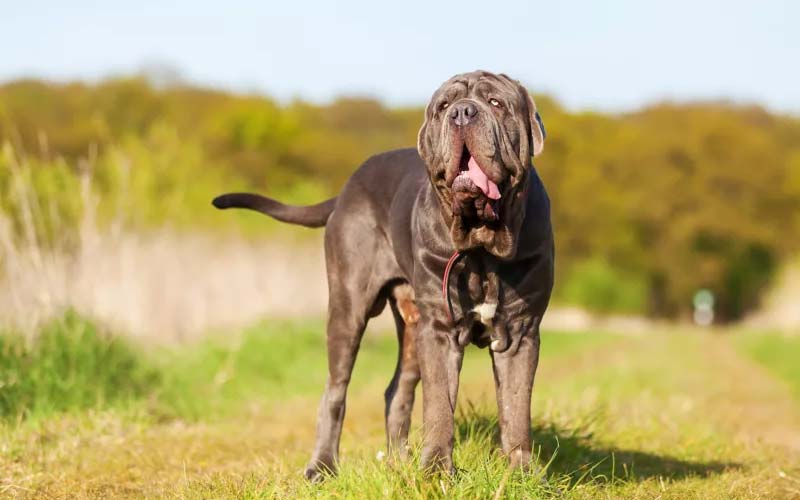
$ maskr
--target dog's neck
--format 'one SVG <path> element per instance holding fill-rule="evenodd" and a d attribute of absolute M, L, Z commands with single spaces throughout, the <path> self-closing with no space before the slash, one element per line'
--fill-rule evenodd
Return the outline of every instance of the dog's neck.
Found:
<path fill-rule="evenodd" d="M 499 219 L 494 222 L 483 222 L 475 225 L 473 221 L 453 215 L 451 205 L 452 194 L 447 187 L 439 183 L 433 182 L 432 186 L 439 204 L 439 211 L 444 220 L 445 224 L 450 230 L 451 239 L 455 250 L 461 252 L 481 248 L 493 256 L 505 261 L 513 260 L 517 252 L 520 231 L 525 215 L 525 211 L 531 167 L 524 169 L 520 176 L 501 198 L 498 203 Z"/>

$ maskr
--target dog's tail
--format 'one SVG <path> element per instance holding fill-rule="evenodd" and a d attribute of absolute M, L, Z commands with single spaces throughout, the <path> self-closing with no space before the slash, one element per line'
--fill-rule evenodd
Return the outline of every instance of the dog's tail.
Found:
<path fill-rule="evenodd" d="M 308 206 L 293 206 L 284 204 L 272 199 L 254 193 L 231 193 L 220 195 L 211 202 L 217 209 L 238 208 L 244 208 L 254 210 L 266 214 L 279 221 L 313 228 L 325 226 L 336 205 L 336 198 L 332 198 L 317 204 Z"/>

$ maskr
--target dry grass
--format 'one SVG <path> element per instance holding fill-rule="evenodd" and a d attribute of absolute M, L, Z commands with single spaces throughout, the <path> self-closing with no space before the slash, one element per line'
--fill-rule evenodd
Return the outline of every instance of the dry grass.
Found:
<path fill-rule="evenodd" d="M 327 295 L 320 231 L 313 239 L 307 234 L 297 242 L 291 235 L 281 235 L 279 244 L 265 240 L 253 241 L 237 236 L 181 233 L 167 229 L 129 232 L 126 216 L 121 213 L 108 223 L 97 223 L 97 200 L 93 194 L 90 161 L 83 165 L 80 185 L 81 215 L 77 228 L 43 236 L 42 219 L 58 220 L 57 208 L 34 191 L 29 180 L 30 167 L 5 150 L 7 164 L 11 165 L 12 200 L 18 224 L 0 209 L 0 326 L 32 333 L 45 322 L 71 308 L 108 325 L 116 331 L 151 340 L 168 341 L 196 338 L 211 330 L 240 328 L 264 317 L 318 315 L 325 310 Z"/>
<path fill-rule="evenodd" d="M 0 317 L 2 321 L 30 331 L 47 319 L 71 308 L 111 326 L 115 330 L 151 340 L 168 341 L 196 338 L 212 330 L 239 328 L 266 316 L 290 316 L 317 315 L 324 310 L 327 296 L 321 248 L 249 242 L 243 239 L 223 239 L 195 234 L 177 234 L 165 230 L 144 235 L 93 233 L 91 239 L 81 240 L 78 247 L 68 252 L 61 249 L 35 249 L 6 245 L 2 262 L 4 279 L 0 288 Z"/>

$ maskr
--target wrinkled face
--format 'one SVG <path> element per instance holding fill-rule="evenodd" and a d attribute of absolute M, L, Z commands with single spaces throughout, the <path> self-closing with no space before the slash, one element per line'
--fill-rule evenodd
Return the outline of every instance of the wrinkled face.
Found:
<path fill-rule="evenodd" d="M 520 84 L 506 76 L 479 71 L 455 76 L 443 84 L 434 94 L 426 110 L 425 121 L 419 133 L 418 149 L 428 168 L 430 176 L 446 217 L 451 223 L 451 230 L 456 247 L 461 250 L 482 245 L 495 254 L 508 253 L 509 249 L 498 248 L 497 232 L 510 231 L 519 214 L 509 213 L 523 208 L 518 202 L 527 178 L 527 171 L 531 164 L 531 157 L 542 151 L 544 136 L 544 130 L 532 99 Z"/>

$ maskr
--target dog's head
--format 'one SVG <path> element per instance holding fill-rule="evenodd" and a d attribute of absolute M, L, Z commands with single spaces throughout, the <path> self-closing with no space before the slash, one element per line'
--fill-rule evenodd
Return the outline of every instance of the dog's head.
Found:
<path fill-rule="evenodd" d="M 418 136 L 418 150 L 426 164 L 457 251 L 461 251 L 481 246 L 498 257 L 509 258 L 515 254 L 518 230 L 524 217 L 524 198 L 531 158 L 542 151 L 545 135 L 544 127 L 532 99 L 525 88 L 516 81 L 502 74 L 496 75 L 482 70 L 455 76 L 444 83 L 434 94 L 426 110 L 425 119 Z"/>

